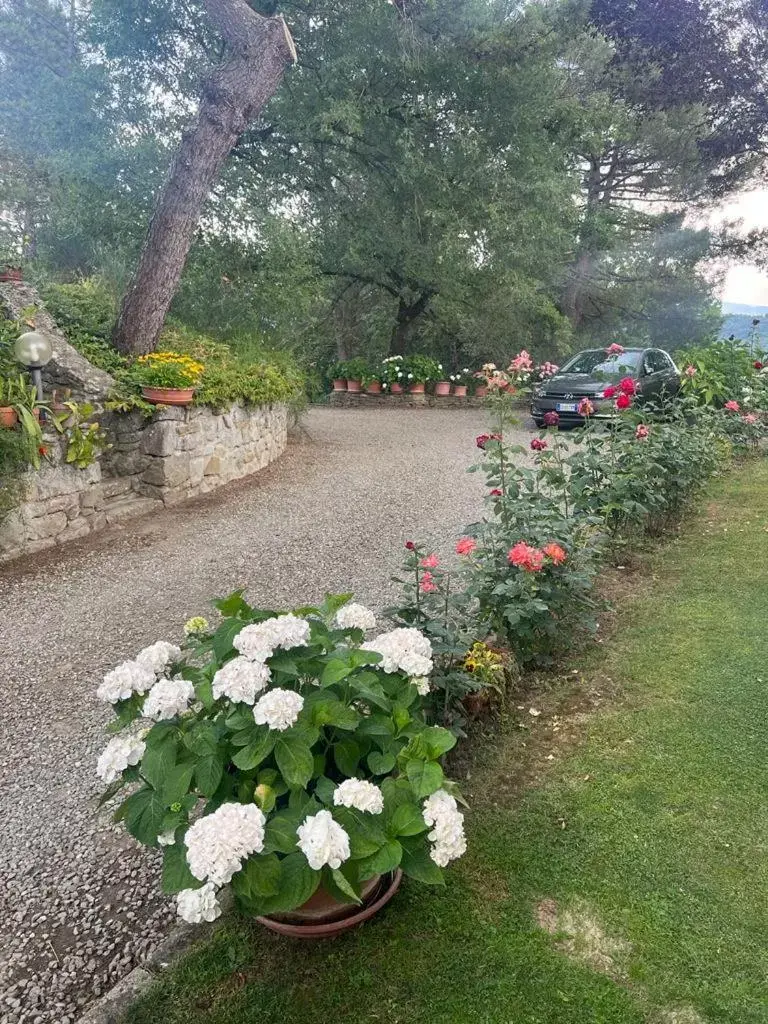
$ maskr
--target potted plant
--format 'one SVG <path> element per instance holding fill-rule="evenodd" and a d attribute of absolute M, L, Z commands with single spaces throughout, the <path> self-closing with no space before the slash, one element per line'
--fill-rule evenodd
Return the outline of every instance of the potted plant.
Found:
<path fill-rule="evenodd" d="M 132 375 L 141 388 L 142 395 L 147 401 L 157 404 L 183 406 L 191 404 L 196 386 L 205 367 L 188 355 L 167 351 L 148 353 L 139 357 L 132 370 Z"/>
<path fill-rule="evenodd" d="M 404 356 L 399 355 L 396 355 L 385 358 L 382 362 L 382 382 L 384 387 L 389 390 L 391 394 L 402 394 L 405 383 Z"/>
<path fill-rule="evenodd" d="M 451 393 L 452 381 L 450 378 L 438 379 L 435 384 L 435 395 L 443 397 L 449 396 Z M 438 377 L 443 373 L 443 364 L 439 363 L 437 364 L 439 372 Z"/>
<path fill-rule="evenodd" d="M 369 368 L 367 360 L 362 357 L 355 357 L 340 365 L 344 370 L 344 374 L 346 381 L 347 391 L 354 393 L 359 393 L 362 388 L 362 381 Z"/>
<path fill-rule="evenodd" d="M 347 389 L 347 382 L 345 372 L 345 364 L 341 362 L 337 362 L 329 368 L 329 375 L 332 381 L 332 387 L 334 392 L 345 392 Z"/>
<path fill-rule="evenodd" d="M 486 397 L 488 393 L 488 386 L 487 382 L 488 378 L 485 367 L 483 370 L 477 371 L 472 374 L 471 382 L 473 386 L 473 396 L 479 398 Z M 494 364 L 487 364 L 488 368 Z M 493 372 L 491 369 L 489 372 Z"/>
<path fill-rule="evenodd" d="M 442 372 L 441 364 L 430 357 L 416 354 L 407 357 L 404 361 L 405 374 L 409 392 L 415 394 L 423 394 L 427 384 L 438 380 Z"/>
<path fill-rule="evenodd" d="M 467 398 L 468 388 L 469 384 L 472 378 L 470 370 L 467 367 L 451 375 L 451 381 L 453 385 L 453 393 L 455 397 Z"/>
<path fill-rule="evenodd" d="M 140 843 L 163 851 L 162 889 L 175 896 L 180 917 L 194 923 L 219 917 L 218 890 L 230 883 L 238 906 L 271 929 L 306 939 L 335 934 L 366 920 L 395 894 L 402 872 L 426 884 L 441 884 L 444 867 L 467 849 L 456 787 L 445 778 L 440 758 L 456 743 L 453 732 L 426 724 L 423 704 L 433 663 L 430 641 L 416 628 L 395 629 L 364 644 L 365 631 L 375 628 L 374 614 L 345 596 L 328 596 L 322 606 L 280 615 L 250 607 L 239 591 L 215 603 L 223 618 L 214 633 L 198 618 L 181 648 L 161 640 L 107 674 L 97 695 L 114 706 L 113 737 L 99 759 L 96 771 L 107 786 L 104 801 L 131 787 L 115 816 Z"/>
<path fill-rule="evenodd" d="M 50 412 L 49 407 L 38 401 L 36 387 L 29 382 L 25 376 L 21 375 L 12 378 L 0 379 L 0 428 L 13 429 L 19 424 L 30 441 L 30 459 L 36 469 L 40 466 L 39 452 L 44 443 L 39 419 L 41 412 Z M 54 425 L 58 427 L 54 419 Z"/>
<path fill-rule="evenodd" d="M 9 248 L 0 249 L 0 282 L 21 282 L 23 279 L 23 273 L 22 262 L 18 254 L 18 252 Z"/>
<path fill-rule="evenodd" d="M 362 380 L 363 386 L 367 394 L 377 395 L 382 393 L 382 387 L 384 382 L 382 368 L 374 369 L 369 367 L 363 375 Z"/>

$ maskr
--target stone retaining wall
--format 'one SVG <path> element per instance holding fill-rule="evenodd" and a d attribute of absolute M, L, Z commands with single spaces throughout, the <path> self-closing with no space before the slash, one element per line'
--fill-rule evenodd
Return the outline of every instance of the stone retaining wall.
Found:
<path fill-rule="evenodd" d="M 331 406 L 342 408 L 395 408 L 400 409 L 408 407 L 419 408 L 487 408 L 487 400 L 483 397 L 475 397 L 437 396 L 433 394 L 371 394 L 342 391 L 338 392 L 333 391 L 328 396 L 328 401 Z M 530 402 L 523 395 L 516 403 L 522 409 L 527 408 Z"/>
<path fill-rule="evenodd" d="M 29 470 L 25 475 L 25 498 L 21 506 L 0 524 L 0 562 L 79 539 L 106 526 L 177 503 L 251 474 L 267 466 L 283 452 L 287 444 L 288 414 L 286 405 L 279 404 L 251 407 L 236 405 L 221 414 L 206 408 L 159 408 L 150 421 L 138 414 L 106 414 L 100 418 L 112 446 L 85 470 L 66 465 L 66 442 L 56 434 L 45 438 L 48 454 L 39 471 Z"/>

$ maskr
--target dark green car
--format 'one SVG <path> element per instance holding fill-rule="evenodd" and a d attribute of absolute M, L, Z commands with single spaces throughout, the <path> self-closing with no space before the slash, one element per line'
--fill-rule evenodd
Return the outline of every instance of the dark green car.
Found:
<path fill-rule="evenodd" d="M 531 414 L 537 426 L 542 426 L 546 412 L 556 412 L 563 426 L 583 425 L 585 419 L 578 411 L 579 403 L 585 398 L 589 399 L 595 410 L 593 418 L 608 419 L 615 415 L 615 400 L 604 395 L 605 389 L 628 377 L 634 381 L 637 389 L 637 402 L 661 402 L 679 392 L 681 378 L 677 367 L 669 354 L 659 348 L 629 348 L 619 353 L 609 353 L 604 349 L 585 350 L 572 357 L 552 376 L 537 386 L 532 397 Z"/>

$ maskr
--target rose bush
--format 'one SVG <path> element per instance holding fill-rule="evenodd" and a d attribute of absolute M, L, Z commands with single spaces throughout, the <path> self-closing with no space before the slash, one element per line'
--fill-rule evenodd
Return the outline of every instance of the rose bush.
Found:
<path fill-rule="evenodd" d="M 252 914 L 287 912 L 305 903 L 320 885 L 341 902 L 358 903 L 364 881 L 399 868 L 422 883 L 441 884 L 442 868 L 465 851 L 465 840 L 455 785 L 445 778 L 440 758 L 456 743 L 451 731 L 427 723 L 424 698 L 434 663 L 431 641 L 417 628 L 397 628 L 364 642 L 364 633 L 376 625 L 372 612 L 344 597 L 328 597 L 323 605 L 281 614 L 252 608 L 238 591 L 215 604 L 223 619 L 213 633 L 200 616 L 186 623 L 183 648 L 161 641 L 106 674 L 97 694 L 114 707 L 113 737 L 98 761 L 97 772 L 107 786 L 103 801 L 131 789 L 114 815 L 141 844 L 163 850 L 162 890 L 177 897 L 178 914 L 189 921 L 213 920 L 220 912 L 218 890 L 230 884 L 239 907 Z"/>

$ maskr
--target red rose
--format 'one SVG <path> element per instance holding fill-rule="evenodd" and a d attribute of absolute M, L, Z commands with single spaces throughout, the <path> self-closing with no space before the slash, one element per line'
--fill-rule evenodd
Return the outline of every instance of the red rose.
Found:
<path fill-rule="evenodd" d="M 758 360 L 759 361 L 755 361 L 753 365 L 756 370 L 762 370 L 764 366 L 762 362 Z"/>
<path fill-rule="evenodd" d="M 530 446 L 532 450 L 537 451 L 543 451 L 547 449 L 548 445 L 547 441 L 543 439 L 539 438 L 535 438 L 531 440 Z"/>
<path fill-rule="evenodd" d="M 621 380 L 619 384 L 619 389 L 623 395 L 634 396 L 637 392 L 637 384 L 632 378 L 626 377 Z"/>
<path fill-rule="evenodd" d="M 609 399 L 615 397 L 619 389 L 615 386 L 609 386 L 604 389 L 603 393 L 603 397 Z"/>
<path fill-rule="evenodd" d="M 490 491 L 490 496 L 499 497 L 503 495 L 503 494 L 502 490 L 498 489 L 494 489 Z"/>
<path fill-rule="evenodd" d="M 559 424 L 560 418 L 557 412 L 552 411 L 545 413 L 543 421 L 546 426 L 558 426 Z"/>
<path fill-rule="evenodd" d="M 632 400 L 629 395 L 623 393 L 618 396 L 616 401 L 616 405 L 617 409 L 622 410 L 628 409 L 632 404 Z"/>
<path fill-rule="evenodd" d="M 412 541 L 406 541 L 405 544 L 405 548 L 410 551 L 414 551 L 416 547 L 415 543 Z"/>

